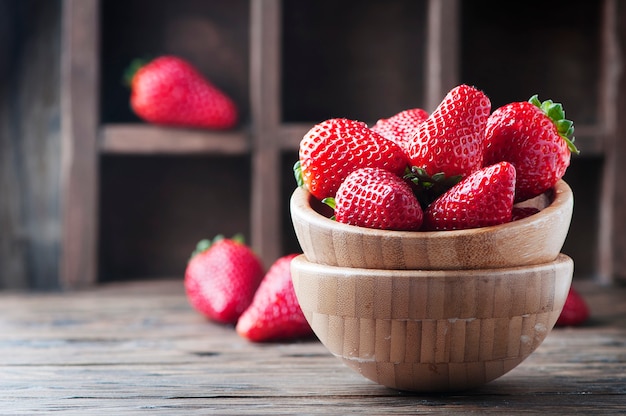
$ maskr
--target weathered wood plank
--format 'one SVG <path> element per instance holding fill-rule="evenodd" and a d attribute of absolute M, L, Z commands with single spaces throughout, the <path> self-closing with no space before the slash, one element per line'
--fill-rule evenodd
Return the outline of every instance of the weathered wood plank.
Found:
<path fill-rule="evenodd" d="M 253 248 L 259 255 L 265 264 L 270 264 L 283 254 L 281 250 L 280 191 L 280 150 L 277 138 L 277 131 L 280 120 L 281 102 L 280 103 L 281 53 L 280 49 L 281 41 L 281 0 L 251 0 L 250 5 L 250 95 L 253 141 L 252 165 L 251 226 L 251 243 Z"/>
<path fill-rule="evenodd" d="M 314 339 L 291 343 L 253 344 L 239 337 L 232 327 L 207 322 L 188 306 L 181 281 L 156 281 L 113 285 L 92 290 L 61 294 L 0 294 L 0 409 L 11 414 L 61 411 L 65 414 L 83 414 L 90 411 L 132 414 L 146 411 L 233 414 L 350 414 L 360 413 L 390 414 L 541 414 L 619 414 L 626 411 L 626 354 L 626 288 L 606 288 L 585 281 L 577 285 L 592 307 L 593 319 L 584 327 L 555 329 L 535 353 L 518 367 L 503 377 L 476 390 L 452 394 L 418 395 L 394 391 L 370 382 L 346 367 Z"/>
<path fill-rule="evenodd" d="M 63 0 L 62 23 L 61 81 L 62 89 L 61 103 L 62 109 L 62 166 L 61 179 L 63 216 L 62 249 L 60 269 L 60 285 L 69 288 L 75 288 L 92 284 L 96 281 L 97 222 L 98 214 L 98 164 L 97 133 L 99 92 L 98 85 L 99 73 L 98 44 L 99 20 L 98 16 L 99 0 Z"/>
<path fill-rule="evenodd" d="M 0 4 L 0 214 L 0 287 L 49 289 L 57 287 L 60 244 L 60 205 L 58 180 L 60 169 L 60 102 L 59 77 L 60 1 L 5 1 Z"/>
<path fill-rule="evenodd" d="M 247 155 L 250 149 L 249 136 L 245 130 L 238 130 L 218 132 L 195 129 L 169 128 L 147 124 L 131 123 L 105 124 L 100 130 L 100 149 L 103 153 L 112 154 L 149 154 L 196 155 L 200 154 L 223 155 Z"/>

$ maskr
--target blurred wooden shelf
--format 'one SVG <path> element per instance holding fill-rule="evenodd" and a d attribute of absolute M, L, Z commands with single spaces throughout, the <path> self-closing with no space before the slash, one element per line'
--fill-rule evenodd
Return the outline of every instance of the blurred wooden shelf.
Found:
<path fill-rule="evenodd" d="M 219 132 L 200 130 L 166 127 L 135 123 L 129 123 L 119 124 L 112 123 L 103 125 L 100 129 L 100 152 L 107 154 L 162 154 L 181 155 L 188 154 L 235 155 L 247 155 L 251 150 L 249 133 L 243 129 Z"/>
<path fill-rule="evenodd" d="M 198 235 L 181 229 L 217 233 L 224 225 L 245 230 L 251 244 L 267 265 L 298 246 L 289 223 L 288 198 L 295 185 L 290 172 L 301 138 L 314 123 L 333 117 L 349 117 L 372 123 L 406 108 L 421 107 L 431 112 L 448 90 L 459 83 L 472 83 L 490 95 L 494 107 L 541 92 L 540 97 L 566 102 L 567 115 L 576 121 L 577 144 L 583 153 L 568 173 L 587 192 L 575 211 L 569 248 L 578 256 L 577 270 L 609 281 L 619 262 L 612 230 L 626 220 L 618 211 L 616 169 L 623 157 L 617 137 L 620 35 L 625 38 L 616 16 L 626 14 L 617 1 L 583 2 L 567 8 L 569 19 L 536 18 L 532 5 L 515 9 L 524 19 L 511 23 L 508 9 L 458 0 L 397 0 L 392 3 L 350 1 L 337 3 L 331 0 L 239 0 L 212 2 L 155 0 L 147 13 L 144 0 L 130 0 L 124 4 L 97 0 L 63 0 L 62 81 L 64 156 L 61 282 L 64 287 L 81 287 L 101 280 L 103 262 L 113 276 L 138 273 L 170 256 L 168 275 L 181 270 L 187 258 L 180 246 L 190 244 Z M 190 57 L 207 76 L 230 93 L 241 111 L 241 128 L 225 133 L 153 126 L 140 123 L 128 108 L 128 91 L 119 84 L 120 75 L 129 61 L 148 50 Z M 219 222 L 207 223 L 214 201 L 207 197 L 197 202 L 205 204 L 185 217 L 175 202 L 195 195 L 236 195 L 229 203 L 232 207 Z M 103 252 L 122 243 L 131 242 L 130 247 L 150 246 L 153 250 L 143 258 L 128 256 L 104 257 Z M 120 203 L 113 212 L 104 198 L 132 197 L 152 201 L 141 210 L 137 204 L 125 213 Z M 158 225 L 150 231 L 163 236 L 158 245 L 145 243 L 145 229 L 133 230 L 133 225 L 145 220 Z M 521 37 L 536 45 L 502 56 L 500 45 L 513 43 Z M 127 217 L 118 229 L 128 231 L 123 237 L 99 229 L 120 217 Z M 151 187 L 163 187 L 160 193 L 146 187 L 136 196 L 133 188 L 145 178 L 160 177 Z M 589 194 L 587 170 L 606 179 Z M 538 34 L 542 24 L 551 25 L 550 43 Z M 114 175 L 120 165 L 130 177 L 125 181 Z M 185 163 L 180 157 L 203 158 L 202 163 Z M 483 40 L 495 33 L 499 36 L 487 45 Z M 370 23 L 375 20 L 379 28 L 373 36 Z M 557 12 L 561 3 L 545 6 Z M 352 13 L 349 23 L 342 17 L 344 12 Z M 165 222 L 185 222 L 182 227 Z M 138 156 L 127 164 L 121 160 Z M 158 174 L 165 165 L 169 173 Z M 309 63 L 314 52 L 316 65 Z M 326 13 L 330 6 L 338 13 Z M 205 168 L 219 165 L 219 171 Z M 140 15 L 143 25 L 135 24 Z"/>

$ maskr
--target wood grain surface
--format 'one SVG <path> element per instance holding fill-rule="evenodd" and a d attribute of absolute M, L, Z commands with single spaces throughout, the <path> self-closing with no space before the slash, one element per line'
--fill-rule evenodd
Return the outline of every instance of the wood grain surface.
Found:
<path fill-rule="evenodd" d="M 32 414 L 56 412 L 66 415 L 103 414 L 272 414 L 557 414 L 623 414 L 626 410 L 626 288 L 597 286 L 586 281 L 577 285 L 591 306 L 592 318 L 586 326 L 575 328 L 556 328 L 527 360 L 506 375 L 476 390 L 453 394 L 422 395 L 399 392 L 371 382 L 345 366 L 315 339 L 289 343 L 253 344 L 239 337 L 232 328 L 207 322 L 189 307 L 180 281 L 151 281 L 103 286 L 92 290 L 61 294 L 26 294 L 0 293 L 0 414 Z"/>
<path fill-rule="evenodd" d="M 496 379 L 517 366 L 542 343 L 553 327 L 565 302 L 572 278 L 573 260 L 562 254 L 555 261 L 542 265 L 502 269 L 447 271 L 378 270 L 335 267 L 308 262 L 303 254 L 291 261 L 294 287 L 304 314 L 321 342 L 336 356 L 365 377 L 389 387 L 405 390 L 426 392 L 467 390 Z"/>

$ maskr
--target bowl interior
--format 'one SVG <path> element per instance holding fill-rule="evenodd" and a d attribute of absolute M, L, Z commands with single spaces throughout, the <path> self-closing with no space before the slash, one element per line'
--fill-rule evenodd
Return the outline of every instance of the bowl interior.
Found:
<path fill-rule="evenodd" d="M 291 196 L 290 207 L 292 219 L 297 238 L 304 253 L 311 262 L 336 266 L 394 270 L 401 269 L 425 269 L 429 270 L 448 269 L 477 269 L 511 267 L 546 263 L 554 260 L 560 252 L 569 229 L 573 207 L 573 194 L 568 184 L 561 179 L 554 188 L 543 195 L 525 203 L 539 208 L 540 212 L 524 219 L 500 225 L 467 230 L 425 232 L 419 231 L 392 231 L 371 229 L 342 224 L 330 219 L 331 212 L 304 189 L 298 187 Z"/>

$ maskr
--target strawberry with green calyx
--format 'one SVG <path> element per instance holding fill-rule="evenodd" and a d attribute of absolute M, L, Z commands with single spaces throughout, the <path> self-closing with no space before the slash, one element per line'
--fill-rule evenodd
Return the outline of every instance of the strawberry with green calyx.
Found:
<path fill-rule="evenodd" d="M 368 128 L 366 124 L 362 122 L 343 118 L 325 120 L 311 128 L 304 136 L 299 147 L 299 160 L 294 170 L 301 177 L 296 179 L 314 196 L 319 200 L 329 197 L 334 197 L 337 190 L 345 178 L 356 169 L 363 167 L 376 167 L 385 169 L 399 176 L 403 175 L 408 162 L 407 156 L 400 146 Z"/>
<path fill-rule="evenodd" d="M 213 241 L 203 240 L 199 242 L 186 267 L 184 281 L 187 298 L 192 307 L 206 317 L 217 322 L 229 324 L 234 324 L 253 299 L 254 294 L 264 275 L 263 265 L 258 257 L 243 241 L 242 236 L 236 236 L 231 239 L 227 239 L 222 236 L 217 236 Z"/>
<path fill-rule="evenodd" d="M 351 173 L 340 186 L 335 198 L 326 198 L 322 201 L 334 209 L 336 221 L 347 224 L 369 228 L 391 230 L 418 230 L 421 226 L 423 218 L 423 213 L 420 205 L 408 184 L 399 177 L 392 173 L 380 168 L 360 168 Z"/>
<path fill-rule="evenodd" d="M 157 58 L 147 63 L 140 61 L 134 61 L 125 75 L 126 81 L 131 90 L 130 105 L 135 114 L 147 122 L 162 125 L 214 129 L 228 129 L 234 127 L 237 121 L 238 113 L 236 106 L 232 99 L 210 82 L 190 63 L 176 56 L 166 55 Z"/>
<path fill-rule="evenodd" d="M 380 134 L 386 138 L 395 142 L 402 148 L 408 150 L 409 139 L 416 133 L 417 129 L 422 122 L 428 118 L 429 114 L 424 110 L 420 108 L 412 108 L 400 112 L 386 119 L 379 119 L 371 129 Z"/>
<path fill-rule="evenodd" d="M 532 198 L 543 193 L 554 186 L 563 176 L 570 163 L 571 153 L 580 153 L 574 144 L 574 127 L 572 121 L 566 119 L 562 105 L 548 100 L 541 103 L 536 94 L 527 102 L 513 102 L 496 109 L 489 118 L 485 133 L 485 149 L 484 164 L 491 164 L 506 160 L 514 165 L 517 171 L 516 202 Z"/>
<path fill-rule="evenodd" d="M 462 84 L 450 90 L 436 109 L 427 119 L 420 124 L 415 135 L 409 140 L 408 153 L 412 166 L 422 169 L 429 176 L 442 174 L 446 177 L 460 176 L 464 177 L 481 168 L 483 164 L 484 140 L 484 131 L 491 109 L 490 99 L 481 91 L 473 87 Z"/>
<path fill-rule="evenodd" d="M 298 254 L 289 254 L 280 258 L 272 265 L 263 279 L 250 305 L 241 316 L 236 326 L 236 330 L 239 335 L 251 341 L 256 342 L 287 340 L 309 337 L 314 334 L 299 305 L 293 286 L 290 268 L 291 260 Z"/>
<path fill-rule="evenodd" d="M 428 207 L 424 213 L 424 230 L 451 230 L 477 228 L 501 224 L 511 221 L 515 188 L 516 174 L 515 168 L 509 162 L 500 162 L 500 163 L 483 168 L 466 177 L 443 194 Z"/>

